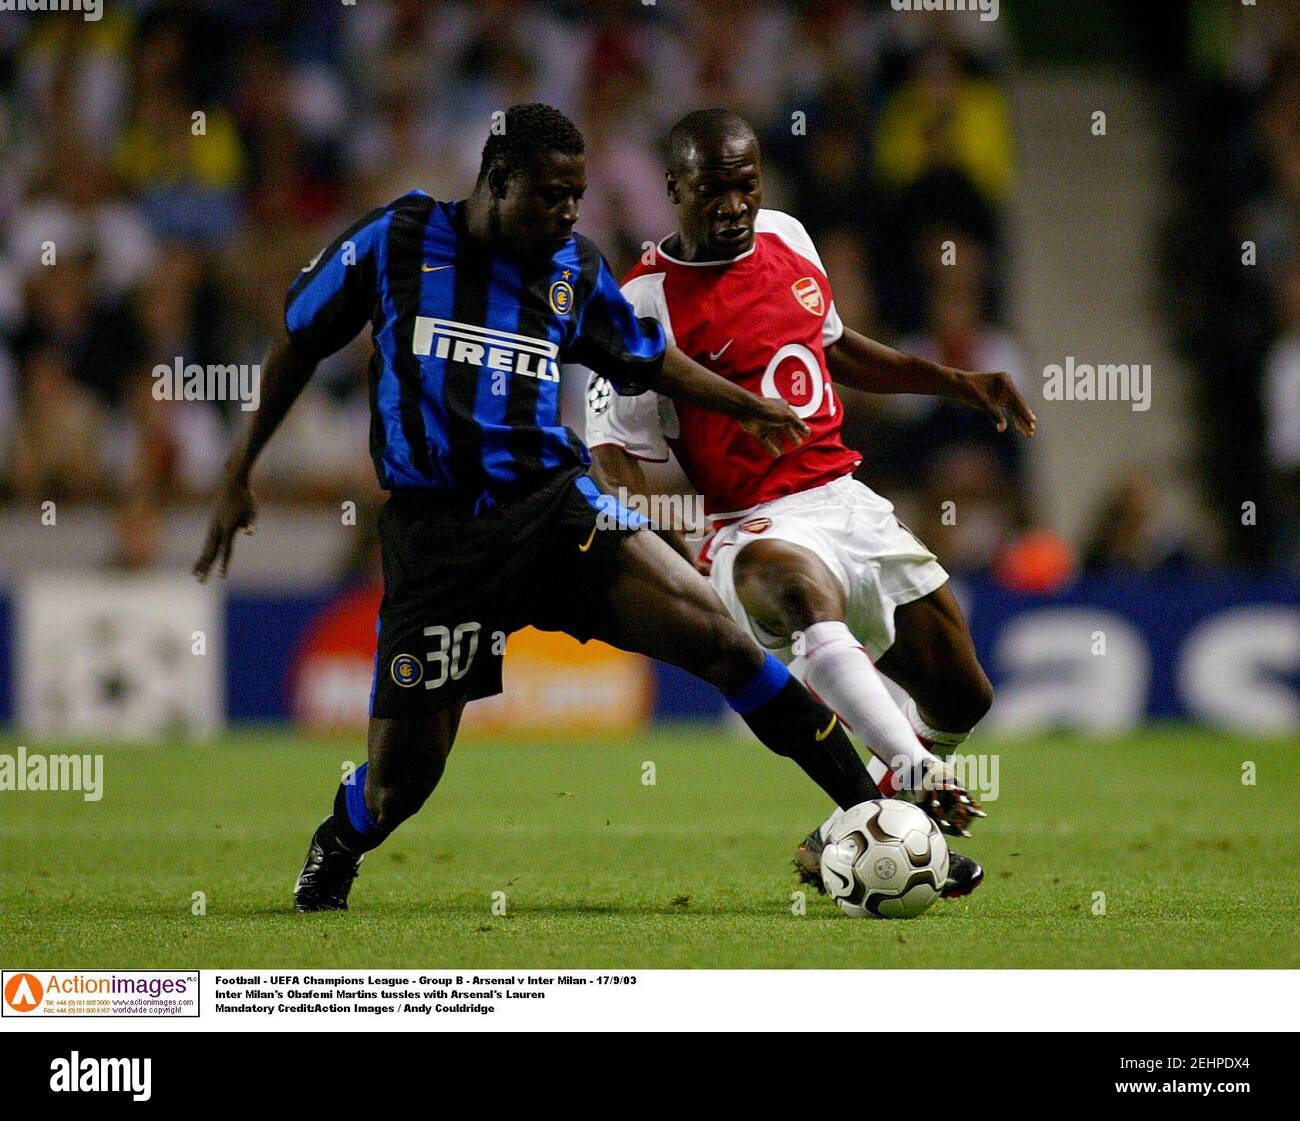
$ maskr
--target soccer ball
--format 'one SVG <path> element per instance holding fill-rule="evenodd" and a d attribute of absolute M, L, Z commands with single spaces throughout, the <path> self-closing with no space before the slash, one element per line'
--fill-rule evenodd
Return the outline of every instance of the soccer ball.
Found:
<path fill-rule="evenodd" d="M 595 414 L 602 414 L 609 408 L 612 398 L 612 386 L 608 379 L 601 376 L 594 376 L 590 382 L 587 392 L 587 400 L 590 410 Z"/>
<path fill-rule="evenodd" d="M 916 805 L 899 800 L 877 800 L 860 803 L 833 817 L 821 857 L 821 870 L 824 887 L 846 915 L 856 918 L 913 918 L 923 913 L 939 896 L 948 875 L 949 853 L 946 841 L 935 822 Z"/>

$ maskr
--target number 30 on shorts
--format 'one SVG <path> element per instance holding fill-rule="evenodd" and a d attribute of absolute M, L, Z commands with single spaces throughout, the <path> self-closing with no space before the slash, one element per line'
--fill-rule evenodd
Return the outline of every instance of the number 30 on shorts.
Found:
<path fill-rule="evenodd" d="M 468 622 L 457 625 L 453 631 L 445 626 L 431 626 L 423 628 L 423 634 L 435 640 L 438 648 L 426 653 L 426 660 L 432 665 L 425 683 L 425 689 L 437 689 L 449 680 L 459 680 L 469 671 L 478 648 L 481 624 L 477 622 Z"/>

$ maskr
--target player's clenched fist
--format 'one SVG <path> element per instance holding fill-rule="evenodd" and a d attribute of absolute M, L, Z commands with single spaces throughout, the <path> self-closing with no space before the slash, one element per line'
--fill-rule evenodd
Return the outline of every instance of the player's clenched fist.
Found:
<path fill-rule="evenodd" d="M 248 534 L 252 534 L 256 516 L 255 501 L 246 483 L 237 478 L 226 478 L 218 494 L 217 504 L 203 549 L 192 570 L 200 582 L 205 582 L 216 555 L 221 555 L 219 570 L 221 577 L 226 576 L 236 532 L 241 529 Z"/>

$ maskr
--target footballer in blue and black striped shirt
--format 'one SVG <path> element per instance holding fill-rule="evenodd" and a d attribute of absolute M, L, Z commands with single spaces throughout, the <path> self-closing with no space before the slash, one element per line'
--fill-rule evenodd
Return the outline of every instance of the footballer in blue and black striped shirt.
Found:
<path fill-rule="evenodd" d="M 366 764 L 337 790 L 333 812 L 316 831 L 294 895 L 298 911 L 344 909 L 362 857 L 423 804 L 441 777 L 466 702 L 500 692 L 504 636 L 527 625 L 603 641 L 679 665 L 718 687 L 766 746 L 796 761 L 841 807 L 878 796 L 865 767 L 834 717 L 732 620 L 703 577 L 638 517 L 601 492 L 588 474 L 590 455 L 580 440 L 558 421 L 561 368 L 570 362 L 602 374 L 620 394 L 655 391 L 729 416 L 776 456 L 808 430 L 785 402 L 756 397 L 669 347 L 657 321 L 637 317 L 594 244 L 574 231 L 585 184 L 584 141 L 572 122 L 552 107 L 533 103 L 511 107 L 485 145 L 479 177 L 468 200 L 442 203 L 417 190 L 369 213 L 323 250 L 291 284 L 285 305 L 285 332 L 264 358 L 261 403 L 227 464 L 211 528 L 194 573 L 205 580 L 217 557 L 224 576 L 237 531 L 251 531 L 256 512 L 248 481 L 256 458 L 320 362 L 371 324 L 370 451 L 381 485 L 391 493 L 379 516 L 385 587 L 380 613 Z M 748 206 L 739 194 L 719 206 Z"/>

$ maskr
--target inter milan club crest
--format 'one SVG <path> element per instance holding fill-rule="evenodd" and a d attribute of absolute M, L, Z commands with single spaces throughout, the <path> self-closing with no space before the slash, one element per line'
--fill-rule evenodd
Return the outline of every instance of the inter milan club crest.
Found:
<path fill-rule="evenodd" d="M 792 290 L 801 305 L 808 311 L 817 316 L 821 316 L 824 312 L 824 304 L 823 297 L 820 287 L 812 276 L 806 276 L 796 281 L 792 286 Z"/>
<path fill-rule="evenodd" d="M 565 279 L 553 283 L 549 289 L 548 298 L 552 310 L 558 315 L 567 315 L 571 310 L 574 297 L 573 287 Z"/>
<path fill-rule="evenodd" d="M 418 659 L 409 654 L 398 654 L 391 663 L 391 676 L 395 683 L 402 687 L 410 687 L 418 684 L 423 675 L 423 669 Z"/>

